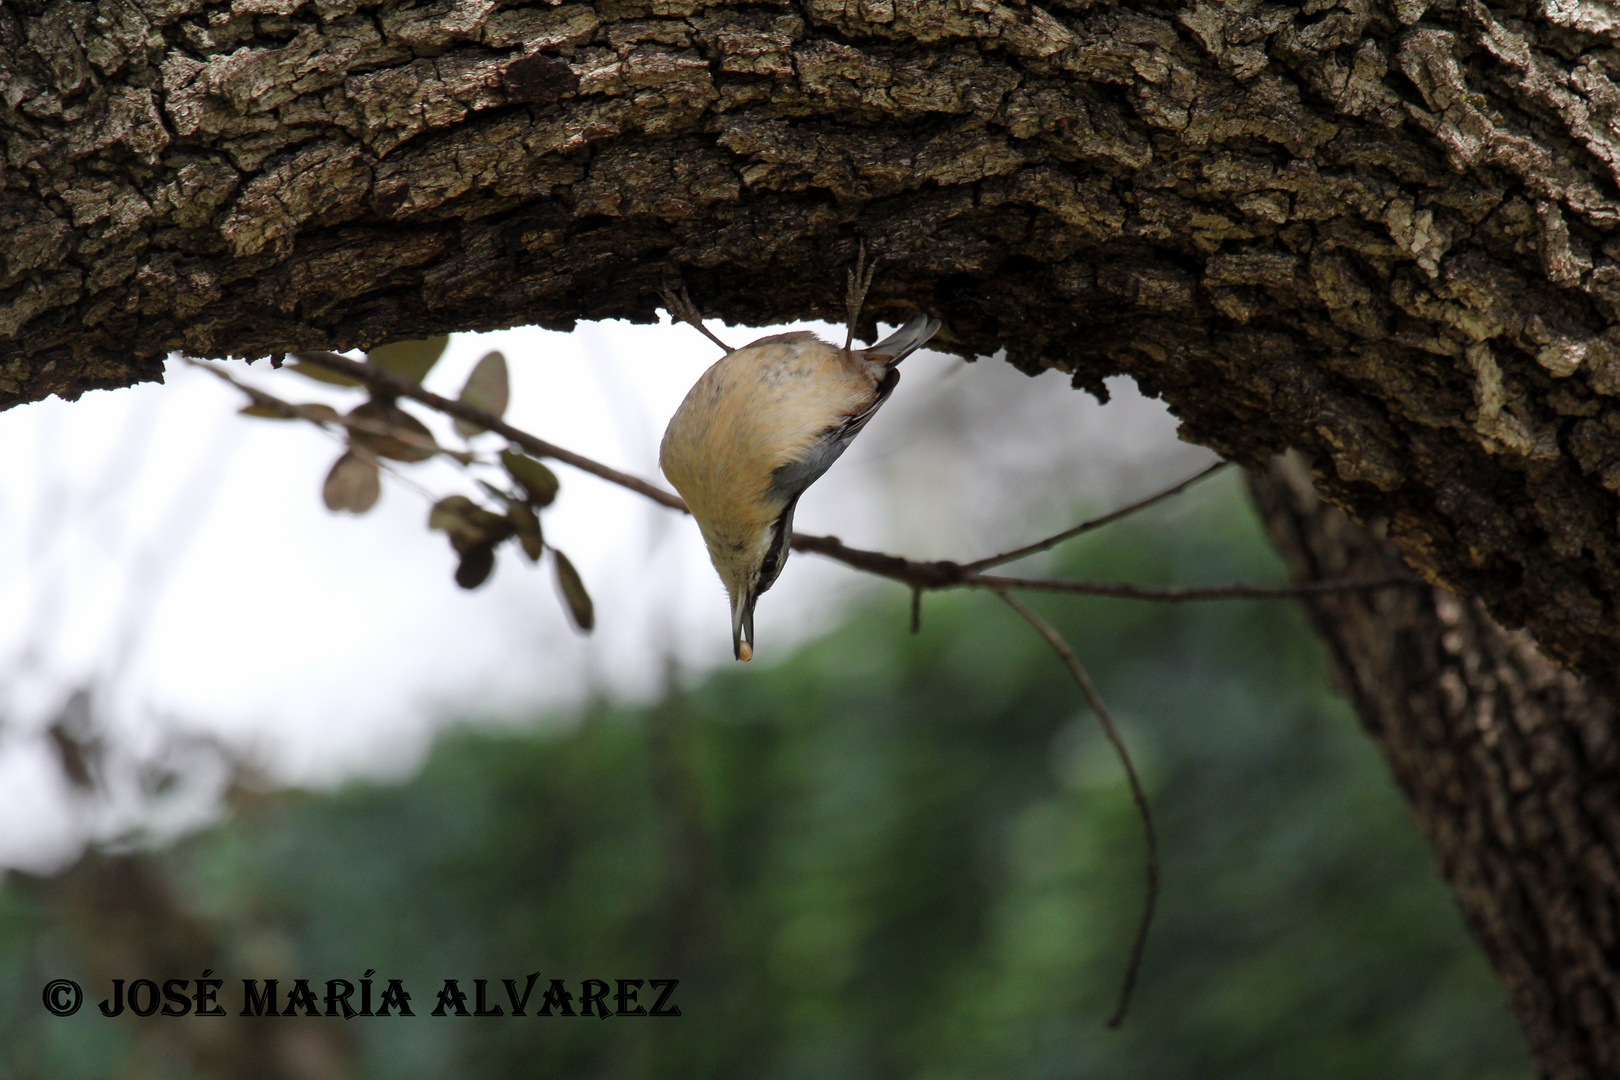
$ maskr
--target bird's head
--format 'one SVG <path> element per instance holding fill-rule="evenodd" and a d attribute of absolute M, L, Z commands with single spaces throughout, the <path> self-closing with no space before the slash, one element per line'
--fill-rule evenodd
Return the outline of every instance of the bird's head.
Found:
<path fill-rule="evenodd" d="M 731 609 L 735 659 L 746 661 L 752 659 L 754 634 L 753 622 L 756 601 L 777 579 L 791 547 L 793 505 L 789 505 L 772 520 L 740 528 L 725 528 L 699 518 L 698 522 L 714 565 L 726 589 Z"/>

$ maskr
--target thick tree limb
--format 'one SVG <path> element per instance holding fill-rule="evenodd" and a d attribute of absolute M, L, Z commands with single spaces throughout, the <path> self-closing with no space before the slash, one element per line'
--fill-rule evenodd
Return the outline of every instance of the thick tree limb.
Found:
<path fill-rule="evenodd" d="M 1543 1076 L 1551 1080 L 1599 1080 L 1620 1075 L 1620 882 L 1615 853 L 1620 846 L 1620 747 L 1612 702 L 1544 658 L 1525 633 L 1503 630 L 1478 604 L 1436 589 L 1312 596 L 1305 602 L 1343 688 L 1388 761 L 1436 855 L 1473 933 L 1504 983 Z M 1267 474 L 1253 475 L 1252 488 L 1269 530 L 1301 581 L 1392 572 L 1403 564 L 1394 547 L 1318 500 L 1299 461 L 1278 461 Z"/>

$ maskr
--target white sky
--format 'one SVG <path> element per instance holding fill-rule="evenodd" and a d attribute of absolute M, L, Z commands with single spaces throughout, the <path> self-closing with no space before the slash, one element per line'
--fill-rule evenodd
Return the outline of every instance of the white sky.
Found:
<path fill-rule="evenodd" d="M 94 805 L 72 795 L 43 733 L 74 687 L 93 688 L 97 723 L 135 761 L 156 757 L 165 738 L 187 732 L 220 741 L 280 783 L 329 784 L 354 775 L 402 775 L 419 763 L 435 731 L 451 720 L 528 721 L 542 708 L 560 714 L 593 692 L 643 700 L 657 693 L 671 653 L 685 679 L 731 662 L 728 606 L 693 524 L 632 494 L 557 464 L 563 492 L 543 518 L 547 537 L 575 561 L 597 604 L 597 630 L 589 639 L 573 633 L 555 595 L 548 562 L 537 569 L 505 548 L 492 581 L 473 593 L 453 585 L 454 557 L 442 535 L 424 529 L 429 498 L 385 477 L 382 502 L 366 517 L 329 514 L 320 503 L 321 481 L 340 448 L 309 425 L 237 417 L 241 394 L 204 372 L 171 361 L 166 383 L 37 403 L 0 413 L 0 749 L 0 866 L 49 867 L 72 855 L 85 838 L 129 827 L 130 798 Z M 835 467 L 801 501 L 796 528 L 919 557 L 969 559 L 1060 528 L 1076 514 L 1144 494 L 1213 460 L 1208 452 L 1176 442 L 1174 418 L 1118 378 L 1105 408 L 1052 372 L 1032 381 L 999 361 L 974 364 L 926 351 L 906 360 L 898 393 Z M 662 485 L 656 451 L 666 419 L 717 351 L 691 328 L 603 323 L 562 334 L 530 328 L 454 338 L 427 385 L 452 397 L 484 351 L 502 349 L 512 370 L 512 424 Z M 758 669 L 831 624 L 858 588 L 894 588 L 812 556 L 796 555 L 757 611 Z M 233 361 L 230 371 L 290 400 L 357 404 L 360 394 Z M 474 489 L 451 467 L 432 463 L 401 470 L 435 496 Z M 769 332 L 714 326 L 734 346 Z M 450 426 L 416 409 L 448 445 Z"/>

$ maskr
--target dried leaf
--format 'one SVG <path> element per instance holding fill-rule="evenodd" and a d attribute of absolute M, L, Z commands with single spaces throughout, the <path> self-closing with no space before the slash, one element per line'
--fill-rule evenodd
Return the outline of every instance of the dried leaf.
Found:
<path fill-rule="evenodd" d="M 535 507 L 543 508 L 553 503 L 559 488 L 558 478 L 548 467 L 538 460 L 510 448 L 501 452 L 501 460 L 508 473 L 524 490 Z"/>
<path fill-rule="evenodd" d="M 482 410 L 498 417 L 503 415 L 509 403 L 509 383 L 506 359 L 500 351 L 491 351 L 481 358 L 469 376 L 459 398 L 462 403 Z M 454 422 L 457 432 L 465 437 L 482 433 L 485 428 L 457 417 Z"/>
<path fill-rule="evenodd" d="M 346 511 L 357 515 L 365 513 L 375 505 L 380 495 L 380 474 L 376 462 L 359 456 L 350 451 L 339 457 L 328 474 L 323 487 L 323 500 L 328 509 L 335 512 Z"/>
<path fill-rule="evenodd" d="M 297 362 L 284 364 L 282 370 L 288 370 L 316 381 L 337 385 L 351 387 L 363 385 L 363 381 L 350 375 L 318 364 L 322 357 L 348 359 L 333 353 L 320 351 L 294 353 Z"/>
<path fill-rule="evenodd" d="M 428 429 L 416 418 L 392 402 L 370 400 L 351 411 L 347 417 L 364 425 L 364 429 L 350 428 L 350 440 L 369 449 L 378 456 L 406 462 L 418 462 L 433 456 L 438 446 Z"/>
<path fill-rule="evenodd" d="M 454 550 L 463 554 L 477 546 L 492 546 L 512 536 L 515 526 L 505 515 L 488 510 L 465 496 L 453 495 L 437 501 L 431 510 L 428 521 L 429 528 L 444 531 Z"/>
<path fill-rule="evenodd" d="M 368 354 L 368 362 L 414 382 L 421 383 L 445 351 L 448 340 L 447 334 L 425 339 L 390 343 L 371 350 Z"/>
<path fill-rule="evenodd" d="M 463 553 L 455 574 L 455 582 L 464 589 L 475 589 L 486 581 L 494 570 L 495 558 L 493 545 L 483 544 L 471 548 Z"/>
<path fill-rule="evenodd" d="M 576 627 L 588 635 L 594 627 L 594 607 L 592 601 L 571 561 L 561 552 L 553 549 L 554 562 L 557 583 Z"/>
<path fill-rule="evenodd" d="M 526 556 L 533 562 L 538 562 L 544 550 L 544 542 L 540 519 L 534 510 L 526 503 L 517 502 L 509 504 L 507 516 L 515 530 L 517 538 Z"/>

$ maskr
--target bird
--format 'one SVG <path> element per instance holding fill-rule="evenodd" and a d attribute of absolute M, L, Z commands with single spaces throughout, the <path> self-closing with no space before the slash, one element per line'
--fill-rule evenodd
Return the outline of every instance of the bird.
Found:
<path fill-rule="evenodd" d="M 693 324 L 726 352 L 697 380 L 671 418 L 660 445 L 660 466 L 693 515 L 730 601 L 734 657 L 745 662 L 754 656 L 754 606 L 780 575 L 791 547 L 794 511 L 801 494 L 827 471 L 892 394 L 900 378 L 895 366 L 935 335 L 942 323 L 922 313 L 890 336 L 865 349 L 853 349 L 855 328 L 870 280 L 863 249 L 850 276 L 847 300 L 848 332 L 842 349 L 806 331 L 769 335 L 733 351 L 706 329 L 685 290 L 664 292 L 672 316 Z"/>

